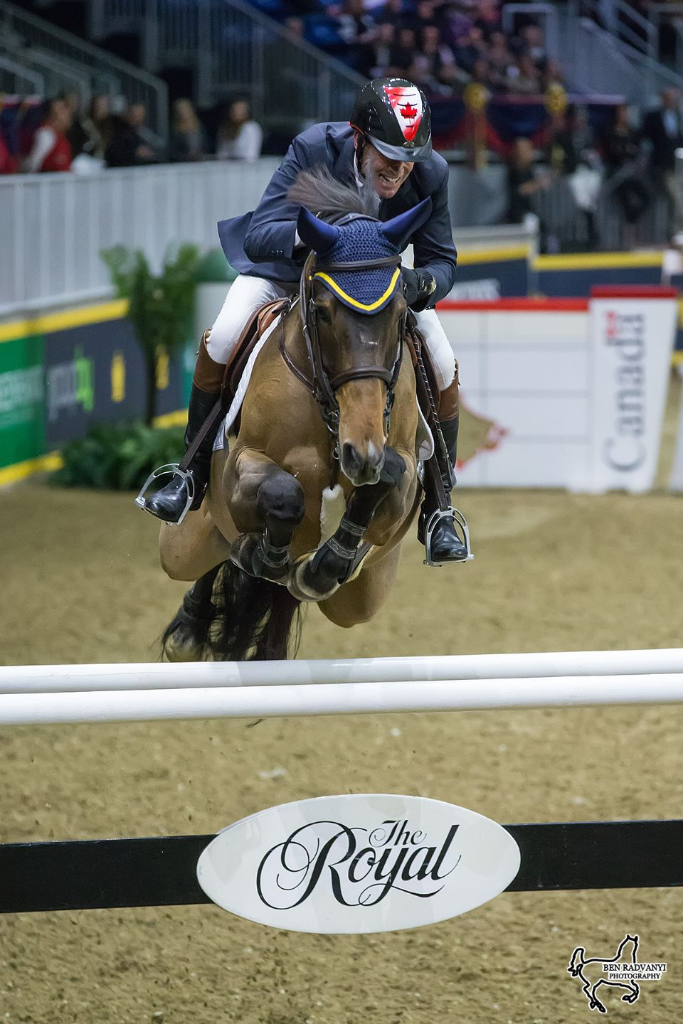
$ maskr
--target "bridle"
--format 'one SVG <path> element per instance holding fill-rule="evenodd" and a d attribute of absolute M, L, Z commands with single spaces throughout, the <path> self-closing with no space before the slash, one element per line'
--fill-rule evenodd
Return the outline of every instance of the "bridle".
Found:
<path fill-rule="evenodd" d="M 352 380 L 375 378 L 382 380 L 388 389 L 383 417 L 384 433 L 388 436 L 396 386 L 401 366 L 407 317 L 401 318 L 395 357 L 390 367 L 373 364 L 361 364 L 330 376 L 324 364 L 318 328 L 317 313 L 311 285 L 314 271 L 327 273 L 359 271 L 400 265 L 402 259 L 399 255 L 361 261 L 315 264 L 315 255 L 312 251 L 305 262 L 301 277 L 299 293 L 299 309 L 301 324 L 311 371 L 310 377 L 295 364 L 285 346 L 284 327 L 284 316 L 281 322 L 280 351 L 287 366 L 308 389 L 315 399 L 333 442 L 333 455 L 338 456 L 339 408 L 335 392 L 342 386 Z"/>

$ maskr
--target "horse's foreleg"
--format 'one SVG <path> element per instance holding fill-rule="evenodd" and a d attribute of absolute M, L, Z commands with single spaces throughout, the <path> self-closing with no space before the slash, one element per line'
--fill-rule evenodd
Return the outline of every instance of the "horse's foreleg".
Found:
<path fill-rule="evenodd" d="M 250 575 L 278 581 L 288 574 L 290 566 L 289 547 L 295 529 L 304 517 L 304 492 L 297 479 L 261 453 L 250 450 L 239 454 L 230 502 L 231 515 L 237 527 L 243 531 L 231 547 L 232 562 Z"/>
<path fill-rule="evenodd" d="M 348 499 L 345 512 L 336 531 L 315 553 L 302 556 L 294 566 L 287 586 L 294 597 L 303 601 L 319 601 L 329 598 L 351 575 L 369 546 L 363 542 L 377 508 L 400 484 L 406 469 L 405 460 L 395 451 L 388 447 L 379 483 L 355 488 Z"/>

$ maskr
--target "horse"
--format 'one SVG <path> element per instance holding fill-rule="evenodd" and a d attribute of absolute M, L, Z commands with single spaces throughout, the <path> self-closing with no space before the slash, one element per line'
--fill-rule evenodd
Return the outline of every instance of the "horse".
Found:
<path fill-rule="evenodd" d="M 378 221 L 363 190 L 306 173 L 306 200 L 298 216 L 297 234 L 310 251 L 302 274 L 299 294 L 281 317 L 256 358 L 240 412 L 239 430 L 226 446 L 213 452 L 209 488 L 200 509 L 188 514 L 180 526 L 161 525 L 160 561 L 169 578 L 194 582 L 161 639 L 164 655 L 170 660 L 287 658 L 291 636 L 300 637 L 299 611 L 303 603 L 315 603 L 332 623 L 346 628 L 373 618 L 386 600 L 397 571 L 400 545 L 419 507 L 416 378 L 406 346 L 407 305 L 400 283 L 401 248 L 431 213 L 430 199 L 385 223 Z M 310 209 L 325 210 L 328 220 L 314 215 Z"/>

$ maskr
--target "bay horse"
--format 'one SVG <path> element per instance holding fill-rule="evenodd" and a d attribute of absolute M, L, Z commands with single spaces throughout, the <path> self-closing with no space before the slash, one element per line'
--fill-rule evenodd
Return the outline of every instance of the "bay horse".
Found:
<path fill-rule="evenodd" d="M 404 342 L 408 309 L 400 283 L 401 248 L 431 213 L 431 199 L 383 224 L 372 215 L 365 191 L 305 172 L 307 206 L 337 217 L 323 221 L 302 204 L 297 226 L 300 240 L 311 250 L 302 274 L 299 295 L 284 313 L 256 358 L 243 402 L 237 436 L 213 455 L 209 489 L 200 509 L 188 514 L 180 526 L 161 525 L 160 553 L 163 570 L 173 579 L 195 581 L 161 640 L 168 660 L 287 658 L 290 632 L 301 629 L 297 613 L 302 602 L 314 602 L 332 623 L 346 628 L 373 618 L 387 597 L 399 563 L 399 546 L 414 519 L 419 502 L 417 443 L 418 425 L 415 372 Z"/>

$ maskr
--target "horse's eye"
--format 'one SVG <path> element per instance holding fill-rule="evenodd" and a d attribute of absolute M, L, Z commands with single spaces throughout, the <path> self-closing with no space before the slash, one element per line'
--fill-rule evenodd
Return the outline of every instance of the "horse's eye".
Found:
<path fill-rule="evenodd" d="M 332 318 L 330 312 L 326 306 L 317 306 L 316 309 L 317 318 L 323 322 L 327 323 L 331 323 Z"/>

